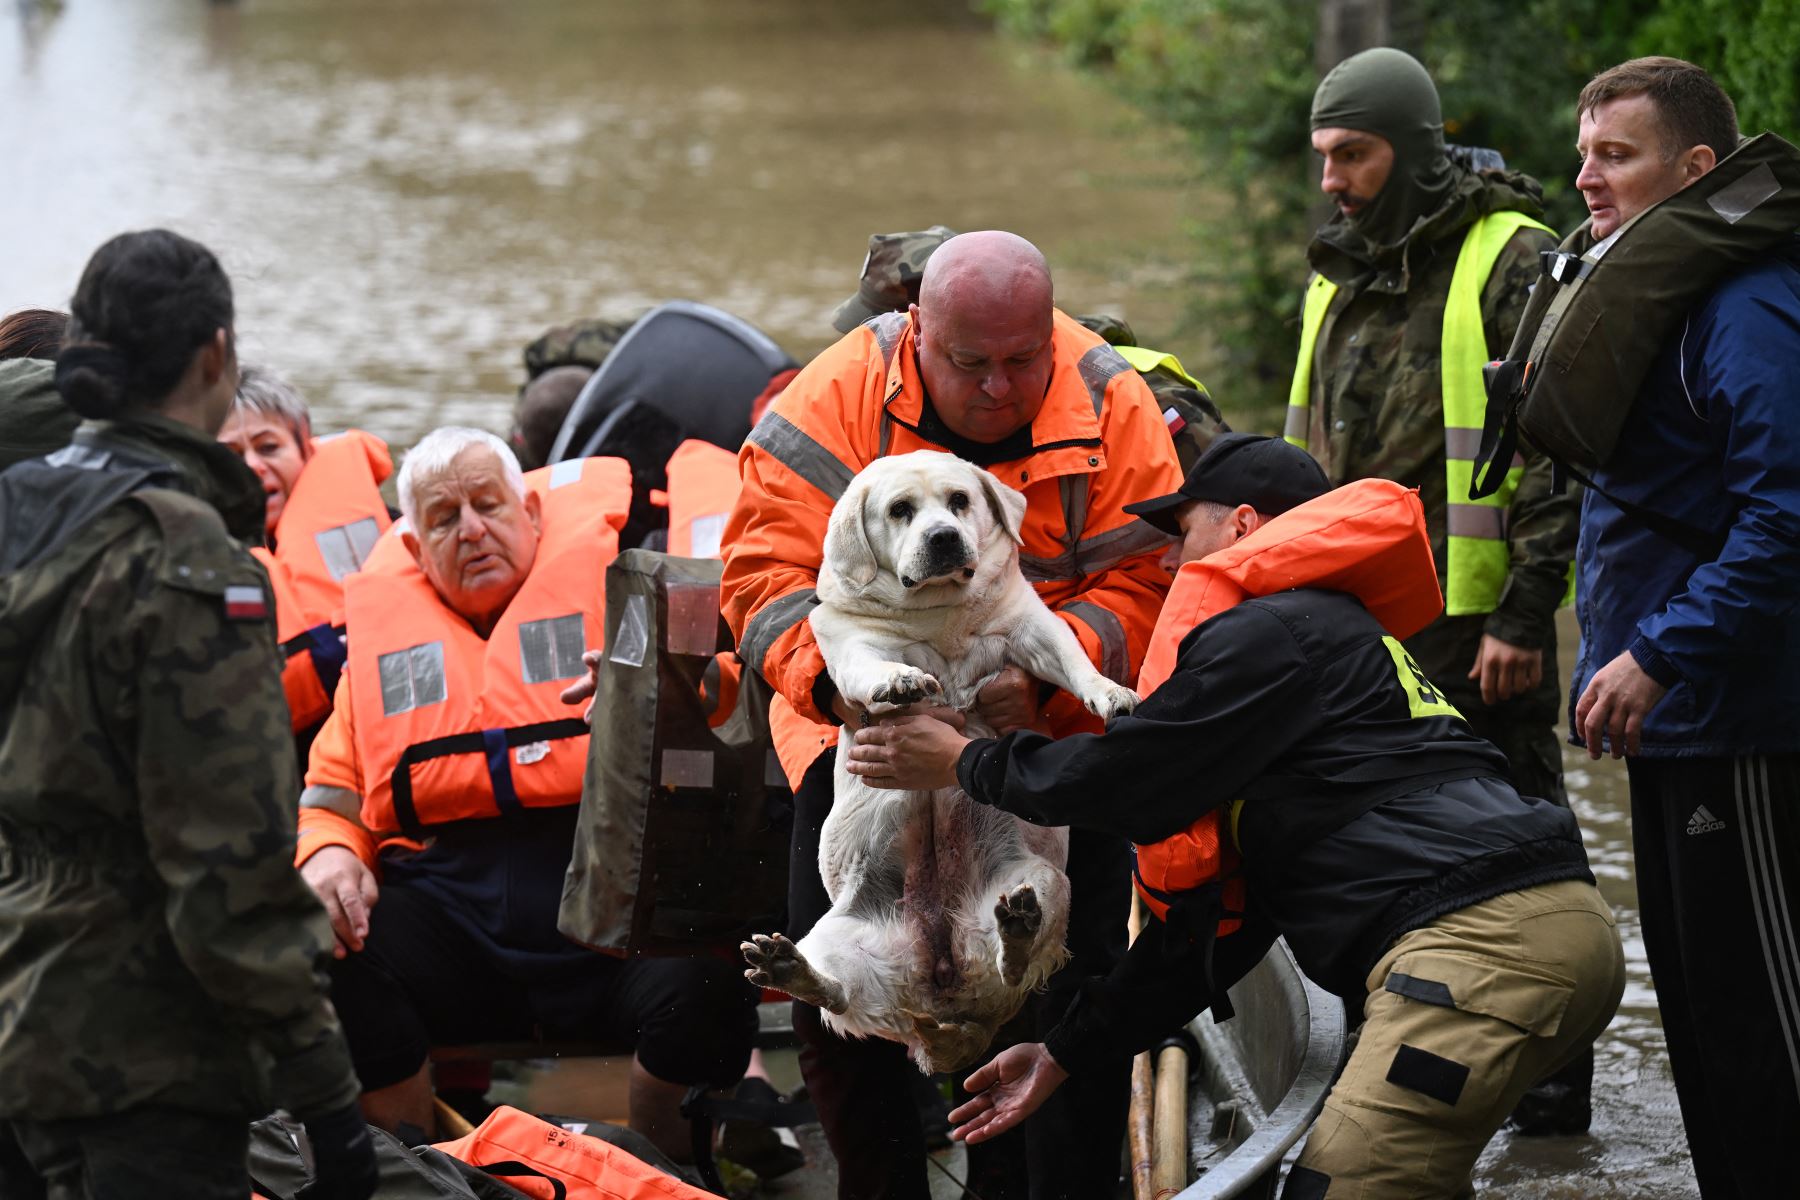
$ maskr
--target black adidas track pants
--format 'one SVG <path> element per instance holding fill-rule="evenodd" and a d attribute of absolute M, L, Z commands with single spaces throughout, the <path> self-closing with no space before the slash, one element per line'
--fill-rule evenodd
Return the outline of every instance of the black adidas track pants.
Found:
<path fill-rule="evenodd" d="M 1695 1173 L 1705 1200 L 1793 1195 L 1795 1186 L 1794 1135 L 1800 1128 L 1800 755 L 1628 760 L 1637 880 L 1643 931 Z"/>

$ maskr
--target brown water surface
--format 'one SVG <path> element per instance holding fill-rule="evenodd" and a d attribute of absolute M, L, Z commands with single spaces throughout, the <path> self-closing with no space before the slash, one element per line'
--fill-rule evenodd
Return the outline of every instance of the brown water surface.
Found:
<path fill-rule="evenodd" d="M 1123 311 L 1145 341 L 1178 351 L 1230 406 L 1230 381 L 1211 374 L 1202 344 L 1170 344 L 1182 305 L 1172 286 L 1193 249 L 1181 225 L 1196 196 L 1171 148 L 1094 85 L 992 36 L 962 0 L 880 4 L 834 0 L 289 0 L 14 0 L 0 15 L 0 313 L 29 305 L 64 306 L 88 254 L 116 231 L 166 223 L 218 250 L 236 282 L 242 354 L 290 376 L 312 400 L 322 430 L 357 424 L 403 445 L 449 420 L 505 429 L 523 345 L 548 325 L 587 315 L 627 315 L 669 298 L 701 299 L 750 319 L 802 359 L 829 343 L 832 308 L 852 290 L 869 232 L 929 226 L 1014 228 L 1047 250 L 1066 308 Z M 1495 1141 L 1478 1175 L 1493 1196 L 1683 1197 L 1693 1192 L 1637 925 L 1622 770 L 1570 753 L 1570 786 L 1602 887 L 1622 919 L 1632 978 L 1620 1016 L 1600 1046 L 1594 1138 Z"/>

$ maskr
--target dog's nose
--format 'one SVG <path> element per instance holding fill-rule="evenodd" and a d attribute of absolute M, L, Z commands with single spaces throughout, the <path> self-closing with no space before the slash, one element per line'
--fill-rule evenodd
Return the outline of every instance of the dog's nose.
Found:
<path fill-rule="evenodd" d="M 961 537 L 959 531 L 953 527 L 943 526 L 930 532 L 927 538 L 927 546 L 933 553 L 948 553 L 961 550 Z"/>

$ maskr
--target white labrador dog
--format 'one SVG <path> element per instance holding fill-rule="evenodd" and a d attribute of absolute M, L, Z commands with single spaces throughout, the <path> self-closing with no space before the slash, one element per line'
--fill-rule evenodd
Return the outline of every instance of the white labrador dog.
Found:
<path fill-rule="evenodd" d="M 978 1060 L 996 1031 L 1063 962 L 1069 899 L 1066 828 L 1043 828 L 969 800 L 960 789 L 905 793 L 872 789 L 844 768 L 852 739 L 840 738 L 833 808 L 821 833 L 820 871 L 833 906 L 797 945 L 778 934 L 743 943 L 749 979 L 820 1007 L 826 1025 L 841 1035 L 876 1036 L 904 1043 L 925 1072 L 958 1071 Z M 1068 626 L 1049 611 L 1018 570 L 1018 556 L 1026 499 L 987 472 L 949 454 L 924 451 L 877 460 L 854 478 L 830 517 L 811 625 L 838 693 L 877 714 L 924 701 L 968 711 L 978 691 L 1009 663 L 1070 692 L 1103 719 L 1131 711 L 1138 697 L 1096 671 Z M 970 736 L 992 734 L 970 715 Z"/>

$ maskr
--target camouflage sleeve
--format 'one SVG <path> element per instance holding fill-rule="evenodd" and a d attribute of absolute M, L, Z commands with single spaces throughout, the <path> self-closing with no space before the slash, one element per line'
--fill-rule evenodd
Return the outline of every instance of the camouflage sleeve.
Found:
<path fill-rule="evenodd" d="M 143 832 L 154 868 L 166 889 L 165 921 L 179 955 L 227 1020 L 243 1028 L 274 1059 L 274 1100 L 302 1118 L 351 1103 L 359 1090 L 328 992 L 331 933 L 323 910 L 293 866 L 296 815 L 292 739 L 279 679 L 266 577 L 246 552 L 216 546 L 210 553 L 172 548 L 121 634 L 136 667 L 139 710 L 136 755 Z"/>
<path fill-rule="evenodd" d="M 1508 528 L 1510 571 L 1495 608 L 1485 622 L 1484 633 L 1523 648 L 1542 648 L 1555 613 L 1566 591 L 1569 567 L 1575 552 L 1580 510 L 1579 498 L 1572 486 L 1560 493 L 1554 491 L 1551 462 L 1532 447 L 1522 447 L 1525 470 L 1509 511 Z M 1508 350 L 1533 286 L 1541 276 L 1539 251 L 1555 248 L 1554 239 L 1538 230 L 1522 229 L 1503 250 L 1482 296 L 1486 336 L 1491 356 L 1500 357 Z"/>

